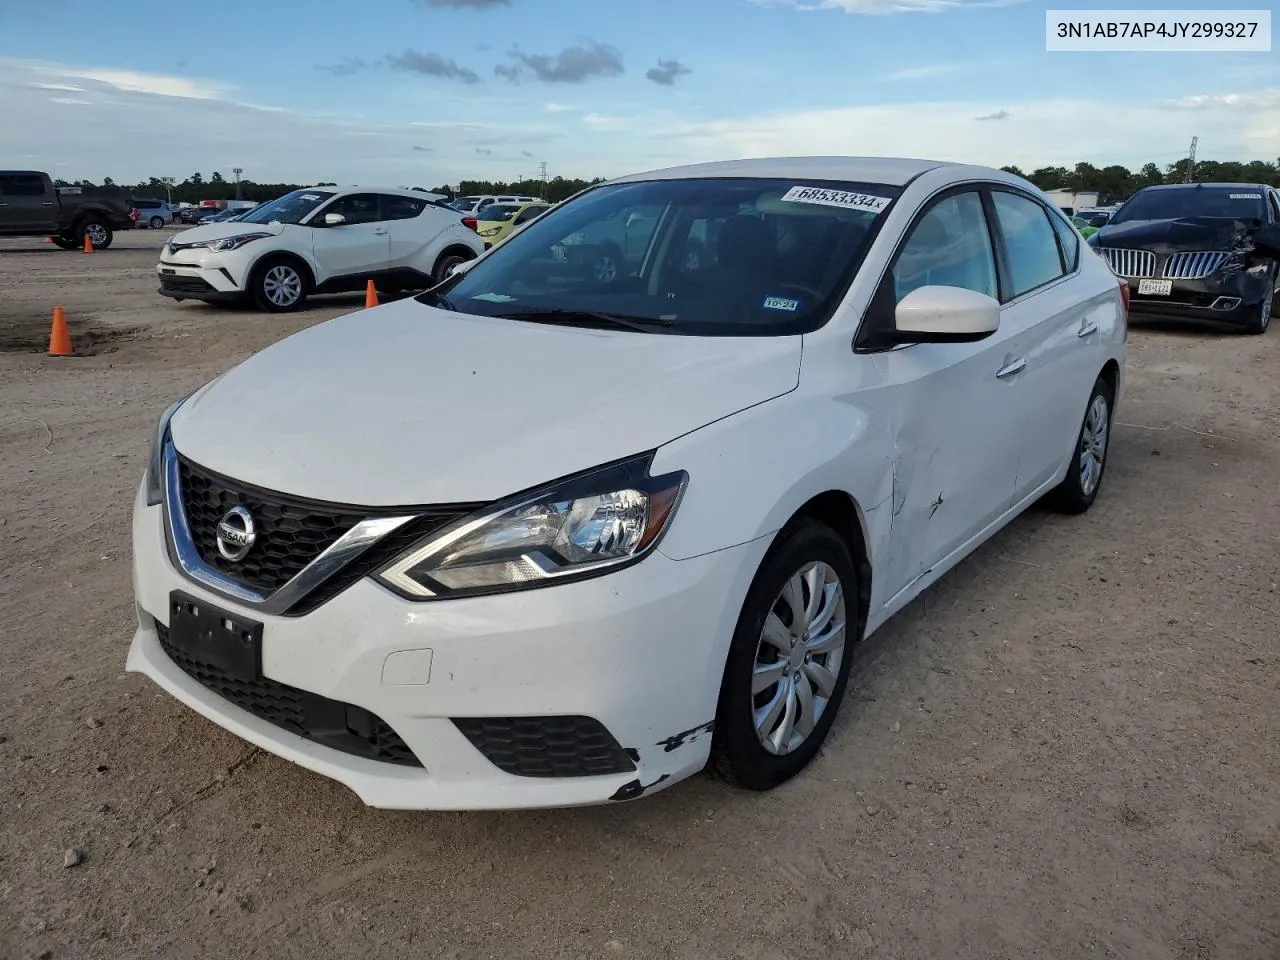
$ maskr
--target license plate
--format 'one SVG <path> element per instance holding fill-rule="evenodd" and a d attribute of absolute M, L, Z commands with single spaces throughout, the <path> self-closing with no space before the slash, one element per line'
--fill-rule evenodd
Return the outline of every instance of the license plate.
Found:
<path fill-rule="evenodd" d="M 180 591 L 173 591 L 170 596 L 169 643 L 192 659 L 216 669 L 232 679 L 248 682 L 260 679 L 263 624 L 227 612 Z"/>
<path fill-rule="evenodd" d="M 1167 296 L 1171 294 L 1172 286 L 1172 280 L 1141 279 L 1139 283 L 1137 295 Z"/>

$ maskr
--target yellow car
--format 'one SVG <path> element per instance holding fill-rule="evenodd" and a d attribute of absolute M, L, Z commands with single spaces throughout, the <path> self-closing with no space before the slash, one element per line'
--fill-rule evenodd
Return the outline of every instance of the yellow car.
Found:
<path fill-rule="evenodd" d="M 494 203 L 484 208 L 477 220 L 475 230 L 484 242 L 485 250 L 490 248 L 508 237 L 549 209 L 553 205 L 543 202 L 530 203 L 504 204 Z"/>

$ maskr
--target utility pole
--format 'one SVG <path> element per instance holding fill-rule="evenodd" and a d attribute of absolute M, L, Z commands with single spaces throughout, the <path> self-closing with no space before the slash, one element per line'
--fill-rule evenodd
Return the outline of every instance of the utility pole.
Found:
<path fill-rule="evenodd" d="M 1185 182 L 1190 183 L 1194 181 L 1195 170 L 1196 152 L 1198 141 L 1198 136 L 1193 136 L 1190 145 L 1187 172 Z"/>
<path fill-rule="evenodd" d="M 243 168 L 237 167 L 232 169 L 235 177 L 236 195 L 235 199 L 238 200 L 242 199 L 241 194 L 241 176 L 243 172 Z"/>
<path fill-rule="evenodd" d="M 161 182 L 165 185 L 168 205 L 172 206 L 172 188 L 176 182 L 176 178 L 171 176 L 168 176 L 160 178 Z"/>

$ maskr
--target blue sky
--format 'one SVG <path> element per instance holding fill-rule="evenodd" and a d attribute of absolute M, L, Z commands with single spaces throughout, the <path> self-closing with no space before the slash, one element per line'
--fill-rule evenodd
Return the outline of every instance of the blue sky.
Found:
<path fill-rule="evenodd" d="M 1198 134 L 1202 158 L 1274 160 L 1280 152 L 1280 59 L 1274 54 L 1045 53 L 1044 3 L 959 0 L 220 0 L 215 5 L 153 0 L 0 0 L 0 115 L 6 164 L 46 168 L 60 176 L 132 180 L 243 167 L 248 179 L 436 185 L 465 177 L 506 179 L 535 174 L 543 161 L 552 176 L 609 176 L 685 162 L 782 154 L 914 155 L 1001 165 L 1173 162 Z M 1092 8 L 1195 8 L 1193 4 L 1130 2 Z"/>

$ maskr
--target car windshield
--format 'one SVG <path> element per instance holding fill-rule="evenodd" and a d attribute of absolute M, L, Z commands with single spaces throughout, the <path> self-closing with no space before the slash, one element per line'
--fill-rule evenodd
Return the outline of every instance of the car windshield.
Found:
<path fill-rule="evenodd" d="M 472 267 L 420 299 L 464 313 L 537 321 L 637 327 L 659 333 L 731 336 L 762 336 L 802 333 L 825 324 L 851 282 L 900 188 L 877 184 L 771 179 L 680 179 L 600 186 L 542 215 Z"/>
<path fill-rule="evenodd" d="M 505 222 L 510 220 L 521 209 L 520 205 L 506 204 L 493 204 L 484 208 L 483 213 L 483 220 L 491 222 Z"/>
<path fill-rule="evenodd" d="M 333 196 L 332 192 L 305 189 L 293 192 L 277 199 L 254 207 L 243 216 L 243 222 L 265 224 L 269 223 L 298 224 L 321 204 Z"/>
<path fill-rule="evenodd" d="M 1192 218 L 1215 218 L 1244 220 L 1265 218 L 1265 201 L 1261 188 L 1243 185 L 1199 186 L 1188 185 L 1184 187 L 1143 189 L 1129 200 L 1111 219 L 1112 224 L 1143 220 L 1162 220 Z"/>

